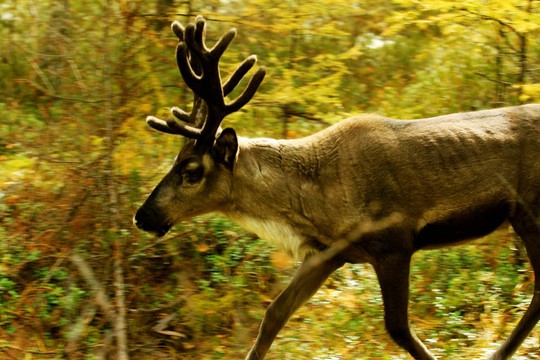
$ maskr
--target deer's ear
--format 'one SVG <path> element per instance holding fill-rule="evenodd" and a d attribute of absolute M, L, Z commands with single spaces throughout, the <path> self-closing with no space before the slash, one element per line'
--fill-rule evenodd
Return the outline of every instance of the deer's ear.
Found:
<path fill-rule="evenodd" d="M 221 133 L 219 137 L 216 141 L 212 150 L 212 154 L 215 160 L 225 165 L 228 169 L 232 171 L 236 157 L 238 149 L 238 141 L 237 136 L 235 132 L 232 128 L 225 128 Z"/>

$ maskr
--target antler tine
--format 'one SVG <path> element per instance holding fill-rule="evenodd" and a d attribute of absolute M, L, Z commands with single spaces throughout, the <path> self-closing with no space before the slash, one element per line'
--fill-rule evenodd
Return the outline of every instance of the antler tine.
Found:
<path fill-rule="evenodd" d="M 198 75 L 193 71 L 189 58 L 188 53 L 188 49 L 185 42 L 179 42 L 176 51 L 176 56 L 178 67 L 186 85 L 194 91 L 194 93 L 199 94 L 202 92 L 203 88 L 202 84 L 199 80 L 203 77 Z M 187 26 L 185 35 L 187 35 L 187 31 L 189 28 Z"/>
<path fill-rule="evenodd" d="M 205 44 L 206 36 L 206 22 L 202 16 L 198 15 L 195 20 L 194 25 L 195 23 L 195 29 L 193 39 L 194 39 L 196 44 L 200 45 L 200 49 L 196 50 L 200 53 L 204 51 L 208 51 L 208 50 Z"/>
<path fill-rule="evenodd" d="M 206 62 L 218 62 L 222 55 L 236 35 L 236 29 L 230 29 L 219 39 L 212 49 L 209 49 L 206 45 L 205 41 L 206 35 L 206 22 L 202 16 L 198 15 L 195 20 L 195 25 L 188 25 L 190 28 L 186 36 L 186 42 L 194 39 L 194 43 L 188 43 L 188 47 L 197 54 L 207 56 Z"/>
<path fill-rule="evenodd" d="M 219 40 L 211 50 L 209 50 L 209 54 L 213 58 L 211 59 L 217 63 L 234 38 L 235 37 L 237 33 L 236 29 L 232 29 L 228 30 Z"/>
<path fill-rule="evenodd" d="M 147 116 L 146 120 L 147 124 L 156 130 L 162 132 L 171 134 L 175 134 L 172 129 L 171 130 L 165 121 L 160 119 L 153 116 Z"/>
<path fill-rule="evenodd" d="M 229 95 L 235 88 L 243 78 L 248 71 L 253 67 L 257 60 L 256 55 L 251 55 L 243 61 L 225 83 L 223 86 L 223 90 L 224 96 Z"/>
<path fill-rule="evenodd" d="M 191 114 L 177 107 L 172 107 L 171 109 L 171 113 L 177 118 L 182 121 L 189 123 L 191 123 L 190 114 L 191 116 Z"/>
<path fill-rule="evenodd" d="M 186 137 L 195 139 L 200 138 L 202 133 L 201 129 L 195 128 L 191 126 L 184 124 L 179 123 L 176 119 L 172 118 L 168 118 L 167 121 L 157 118 L 153 116 L 148 116 L 146 120 L 149 125 L 156 130 L 167 133 L 177 135 L 182 135 Z"/>
<path fill-rule="evenodd" d="M 200 137 L 201 135 L 201 129 L 185 124 L 179 122 L 175 119 L 171 117 L 169 117 L 166 122 L 169 128 L 171 128 L 175 133 L 176 134 L 185 136 L 189 138 L 193 138 L 196 139 Z"/>
<path fill-rule="evenodd" d="M 171 28 L 173 32 L 178 38 L 181 43 L 184 39 L 184 32 L 185 30 L 181 23 L 176 20 L 172 22 L 171 27 Z"/>
<path fill-rule="evenodd" d="M 207 113 L 207 106 L 204 100 L 195 94 L 194 98 L 191 113 L 188 113 L 185 111 L 176 107 L 171 108 L 171 113 L 177 118 L 182 121 L 192 125 L 196 127 L 202 127 L 206 119 Z"/>
<path fill-rule="evenodd" d="M 247 86 L 241 94 L 241 95 L 234 100 L 226 106 L 226 115 L 237 111 L 249 102 L 252 98 L 258 89 L 264 78 L 266 74 L 266 69 L 264 66 L 259 68 L 250 80 Z"/>

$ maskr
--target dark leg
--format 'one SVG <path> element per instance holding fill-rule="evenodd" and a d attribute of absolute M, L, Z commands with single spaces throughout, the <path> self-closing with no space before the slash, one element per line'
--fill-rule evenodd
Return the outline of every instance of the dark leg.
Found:
<path fill-rule="evenodd" d="M 401 254 L 397 253 L 387 255 L 377 261 L 374 265 L 375 270 L 378 277 L 383 297 L 385 313 L 385 321 L 387 330 L 396 343 L 409 352 L 411 356 L 418 360 L 434 360 L 435 358 L 409 328 L 408 313 L 409 279 L 410 263 L 411 256 L 408 254 Z"/>
<path fill-rule="evenodd" d="M 320 254 L 315 255 L 306 256 L 296 274 L 288 286 L 274 301 L 267 309 L 264 318 L 260 327 L 258 336 L 254 344 L 245 360 L 263 360 L 275 337 L 293 313 L 310 298 L 314 295 L 330 274 L 343 265 L 343 261 L 334 258 L 326 259 Z"/>
<path fill-rule="evenodd" d="M 529 214 L 526 213 L 521 216 L 510 219 L 515 230 L 525 244 L 530 262 L 533 268 L 535 275 L 535 285 L 533 298 L 529 307 L 509 337 L 493 355 L 488 359 L 493 360 L 498 360 L 509 359 L 533 329 L 540 319 L 540 225 L 538 221 L 534 221 Z"/>

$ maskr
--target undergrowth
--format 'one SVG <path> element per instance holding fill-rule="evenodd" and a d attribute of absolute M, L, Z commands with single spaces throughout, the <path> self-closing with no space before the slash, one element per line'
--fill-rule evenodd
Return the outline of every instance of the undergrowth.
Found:
<path fill-rule="evenodd" d="M 220 217 L 205 216 L 175 229 L 174 233 L 163 239 L 146 237 L 130 245 L 125 261 L 126 292 L 129 346 L 131 359 L 231 359 L 244 357 L 252 343 L 265 308 L 286 284 L 294 272 L 295 264 L 261 240 Z M 469 359 L 484 358 L 507 336 L 528 305 L 533 292 L 533 275 L 521 244 L 512 232 L 499 232 L 478 241 L 462 246 L 419 252 L 412 258 L 410 312 L 412 327 L 437 357 Z M 0 251 L 0 350 L 8 354 L 31 353 L 32 359 L 95 358 L 111 330 L 99 307 L 95 304 L 93 291 L 80 277 L 77 270 L 66 256 L 52 256 L 49 252 L 36 249 L 29 251 L 29 245 L 3 241 Z M 406 359 L 404 351 L 394 344 L 385 332 L 382 302 L 375 274 L 368 264 L 348 264 L 334 274 L 314 297 L 296 313 L 278 336 L 268 355 L 268 359 Z M 520 350 L 517 359 L 539 359 L 539 330 L 535 330 Z M 107 270 L 95 266 L 100 263 L 107 264 L 107 260 L 94 255 L 88 259 L 97 274 Z"/>

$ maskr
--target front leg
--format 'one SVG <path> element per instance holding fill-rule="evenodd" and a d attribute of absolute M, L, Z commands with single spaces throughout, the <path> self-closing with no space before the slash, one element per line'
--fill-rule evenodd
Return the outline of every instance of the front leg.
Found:
<path fill-rule="evenodd" d="M 384 255 L 379 259 L 373 263 L 380 285 L 384 302 L 385 320 L 387 330 L 396 343 L 406 350 L 417 360 L 435 360 L 435 358 L 415 335 L 411 330 L 409 325 L 408 314 L 409 278 L 411 256 L 408 254 L 395 253 Z"/>
<path fill-rule="evenodd" d="M 267 309 L 259 330 L 259 333 L 255 342 L 245 360 L 263 360 L 273 341 L 280 330 L 285 324 L 291 315 L 303 304 L 312 297 L 329 276 L 333 272 L 345 263 L 335 257 L 328 258 L 324 252 L 320 254 L 307 255 L 304 259 L 300 267 L 288 286 L 270 305 Z"/>

